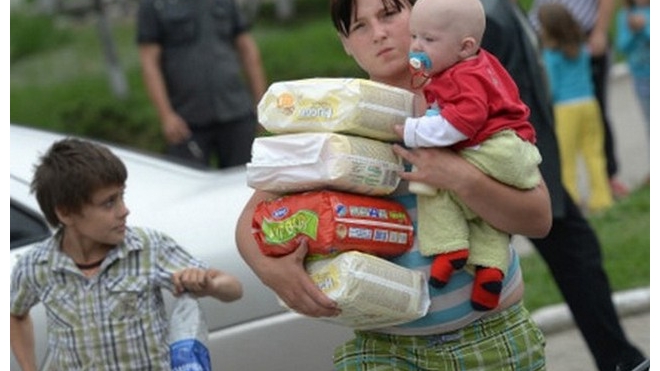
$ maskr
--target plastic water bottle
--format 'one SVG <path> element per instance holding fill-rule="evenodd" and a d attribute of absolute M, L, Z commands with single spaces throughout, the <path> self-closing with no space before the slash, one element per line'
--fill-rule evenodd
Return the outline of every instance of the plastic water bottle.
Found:
<path fill-rule="evenodd" d="M 172 371 L 211 371 L 211 364 L 208 349 L 208 331 L 207 324 L 200 306 L 198 300 L 190 294 L 183 294 L 175 299 L 169 323 L 170 327 L 169 337 L 171 366 Z"/>
<path fill-rule="evenodd" d="M 409 191 L 414 194 L 428 196 L 432 196 L 437 195 L 438 189 L 427 184 L 422 182 L 410 181 L 408 187 Z M 414 165 L 412 169 L 413 172 L 417 170 Z"/>

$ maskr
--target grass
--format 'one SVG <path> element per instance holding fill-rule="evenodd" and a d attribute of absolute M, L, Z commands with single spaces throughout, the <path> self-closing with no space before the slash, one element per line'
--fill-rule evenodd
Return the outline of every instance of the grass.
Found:
<path fill-rule="evenodd" d="M 619 291 L 639 287 L 650 287 L 650 189 L 648 185 L 636 190 L 624 199 L 619 201 L 604 214 L 587 218 L 596 232 L 601 245 L 603 262 L 613 291 Z M 526 288 L 525 293 L 525 304 L 531 311 L 547 305 L 564 301 L 543 259 L 537 254 L 532 254 L 521 259 Z"/>
<path fill-rule="evenodd" d="M 131 94 L 124 100 L 119 100 L 112 95 L 106 74 L 102 50 L 98 41 L 96 24 L 93 18 L 84 21 L 61 18 L 46 20 L 13 10 L 11 14 L 11 59 L 10 120 L 14 122 L 107 140 L 151 151 L 162 151 L 163 143 L 156 114 L 148 99 L 142 83 L 137 50 L 134 39 L 135 27 L 133 18 L 113 19 L 112 30 L 122 67 L 126 74 Z M 363 76 L 361 71 L 344 52 L 327 15 L 327 2 L 323 0 L 298 1 L 300 14 L 294 23 L 282 24 L 266 17 L 259 18 L 253 33 L 262 52 L 265 68 L 270 82 L 318 76 Z M 604 263 L 614 291 L 650 285 L 650 189 L 645 187 L 636 191 L 605 214 L 590 219 L 602 244 Z M 561 302 L 561 297 L 542 259 L 534 254 L 522 259 L 526 285 L 526 305 L 533 310 L 545 305 Z"/>

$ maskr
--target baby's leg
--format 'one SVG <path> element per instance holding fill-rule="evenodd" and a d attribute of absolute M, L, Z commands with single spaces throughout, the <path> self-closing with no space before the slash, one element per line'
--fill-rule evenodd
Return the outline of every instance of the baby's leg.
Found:
<path fill-rule="evenodd" d="M 499 303 L 499 299 L 503 284 L 503 279 L 507 271 L 510 256 L 510 235 L 494 228 L 481 219 L 474 219 L 469 222 L 470 230 L 470 257 L 467 263 L 476 267 L 475 278 L 472 293 L 472 305 L 475 310 L 485 311 L 494 309 Z"/>
<path fill-rule="evenodd" d="M 462 210 L 447 191 L 440 191 L 434 196 L 417 195 L 418 229 L 419 248 L 421 254 L 425 256 L 435 256 L 431 269 L 429 281 L 434 287 L 442 287 L 447 284 L 454 270 L 462 269 L 466 262 L 469 254 L 468 249 L 468 225 Z"/>

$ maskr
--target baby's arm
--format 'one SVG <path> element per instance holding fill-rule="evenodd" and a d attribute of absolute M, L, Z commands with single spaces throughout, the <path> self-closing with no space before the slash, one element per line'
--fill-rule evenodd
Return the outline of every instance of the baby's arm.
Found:
<path fill-rule="evenodd" d="M 33 323 L 29 313 L 22 316 L 12 315 L 10 313 L 10 347 L 22 371 L 37 371 L 36 361 L 33 325 Z"/>
<path fill-rule="evenodd" d="M 405 126 L 396 125 L 394 129 L 397 134 L 403 139 L 405 144 L 410 148 L 425 147 L 446 147 L 467 139 L 467 137 L 459 131 L 436 110 L 426 110 L 426 116 L 415 118 L 407 118 L 405 122 Z M 409 184 L 409 190 L 413 193 L 420 195 L 433 196 L 437 193 L 437 189 L 425 183 L 411 181 Z M 412 171 L 417 171 L 414 167 Z"/>
<path fill-rule="evenodd" d="M 404 128 L 395 127 L 395 131 L 402 137 L 406 146 L 410 148 L 427 147 L 447 147 L 469 138 L 453 126 L 453 125 L 440 114 L 435 115 L 428 115 L 420 117 L 406 119 Z"/>
<path fill-rule="evenodd" d="M 241 298 L 243 293 L 242 285 L 237 278 L 229 274 L 213 268 L 205 269 L 193 267 L 189 268 L 185 268 L 174 273 L 172 279 L 175 289 L 175 296 L 187 291 L 198 297 L 210 296 L 224 302 L 229 302 L 237 300 Z"/>

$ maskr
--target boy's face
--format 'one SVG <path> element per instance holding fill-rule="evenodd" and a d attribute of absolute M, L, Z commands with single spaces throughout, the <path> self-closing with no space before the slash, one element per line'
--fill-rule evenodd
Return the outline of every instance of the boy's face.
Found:
<path fill-rule="evenodd" d="M 94 192 L 91 198 L 91 202 L 83 205 L 79 213 L 69 213 L 60 217 L 65 227 L 65 233 L 71 237 L 77 239 L 82 243 L 89 245 L 107 245 L 114 246 L 122 242 L 124 238 L 126 229 L 126 221 L 129 211 L 124 202 L 124 195 L 125 185 L 117 185 L 102 188 Z"/>

